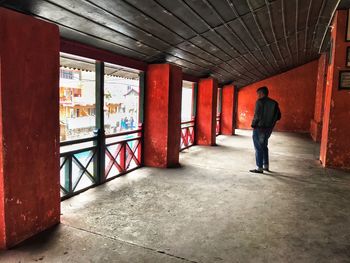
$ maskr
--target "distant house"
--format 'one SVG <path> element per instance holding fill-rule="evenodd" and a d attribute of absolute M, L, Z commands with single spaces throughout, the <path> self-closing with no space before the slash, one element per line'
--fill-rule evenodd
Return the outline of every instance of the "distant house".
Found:
<path fill-rule="evenodd" d="M 90 133 L 93 129 L 95 125 L 95 117 L 96 113 L 95 104 L 95 94 L 94 73 L 92 72 L 60 67 L 60 86 L 59 90 L 60 100 L 60 134 L 61 140 L 64 140 L 73 138 L 78 134 Z"/>
<path fill-rule="evenodd" d="M 135 115 L 134 118 L 138 117 L 136 115 L 138 110 L 139 100 L 139 92 L 138 87 L 130 86 L 127 87 L 127 92 L 122 96 L 124 96 L 124 100 L 125 112 L 132 114 L 130 115 Z"/>
<path fill-rule="evenodd" d="M 61 140 L 67 140 L 90 134 L 95 127 L 96 104 L 95 87 L 95 72 L 62 67 L 60 69 L 60 102 Z M 104 107 L 105 119 L 104 118 L 106 132 L 118 132 L 121 126 L 121 119 L 131 120 L 136 124 L 138 120 L 139 90 L 136 81 L 118 77 L 105 75 Z"/>

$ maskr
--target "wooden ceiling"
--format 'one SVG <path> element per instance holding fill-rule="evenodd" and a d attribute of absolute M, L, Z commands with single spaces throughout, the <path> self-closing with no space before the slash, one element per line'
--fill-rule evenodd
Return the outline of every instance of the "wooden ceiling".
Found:
<path fill-rule="evenodd" d="M 181 66 L 184 72 L 196 76 L 212 76 L 218 79 L 220 83 L 233 83 L 241 87 L 308 62 L 318 57 L 318 52 L 323 40 L 333 13 L 340 0 L 73 0 L 0 0 L 0 5 L 59 24 L 62 37 L 77 41 L 151 63 L 168 62 Z"/>

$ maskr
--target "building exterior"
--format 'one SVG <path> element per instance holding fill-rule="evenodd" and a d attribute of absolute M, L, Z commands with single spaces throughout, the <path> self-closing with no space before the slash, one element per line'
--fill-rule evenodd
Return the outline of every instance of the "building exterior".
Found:
<path fill-rule="evenodd" d="M 95 128 L 96 115 L 95 94 L 95 72 L 81 69 L 76 69 L 61 67 L 60 70 L 60 141 L 66 141 L 91 136 Z M 110 75 L 105 75 L 105 93 L 104 100 L 105 104 L 104 108 L 105 114 L 105 129 L 107 133 L 114 133 L 124 130 L 133 129 L 137 127 L 138 119 L 138 106 L 139 102 L 138 81 Z"/>

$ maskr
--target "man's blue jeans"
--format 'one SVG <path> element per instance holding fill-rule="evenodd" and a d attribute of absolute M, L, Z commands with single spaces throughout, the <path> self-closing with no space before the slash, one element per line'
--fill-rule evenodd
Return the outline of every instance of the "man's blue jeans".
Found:
<path fill-rule="evenodd" d="M 256 159 L 256 163 L 257 167 L 262 169 L 263 167 L 264 166 L 268 167 L 269 163 L 268 143 L 268 139 L 270 138 L 272 132 L 272 128 L 254 128 L 253 133 L 253 139 L 255 151 Z"/>

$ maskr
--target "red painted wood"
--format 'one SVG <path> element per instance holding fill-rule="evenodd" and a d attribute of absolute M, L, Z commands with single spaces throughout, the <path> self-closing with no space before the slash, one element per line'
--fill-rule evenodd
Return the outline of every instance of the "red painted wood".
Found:
<path fill-rule="evenodd" d="M 196 124 L 196 143 L 199 145 L 216 145 L 216 122 L 217 100 L 218 87 L 216 79 L 209 78 L 207 79 L 200 79 L 198 86 L 197 111 Z"/>
<path fill-rule="evenodd" d="M 138 135 L 141 136 L 137 150 L 137 152 L 136 152 L 138 160 L 139 160 L 140 166 L 143 164 L 143 123 L 139 123 L 138 128 L 139 126 L 139 130 L 140 128 L 142 132 L 139 132 Z"/>
<path fill-rule="evenodd" d="M 0 154 L 1 158 L 0 169 L 0 248 L 8 248 L 60 222 L 59 157 L 59 73 L 59 31 L 57 26 L 25 15 L 2 8 L 0 8 L 0 55 L 1 61 L 0 88 L 1 92 L 0 117 L 1 135 L 0 142 Z"/>
<path fill-rule="evenodd" d="M 138 142 L 136 142 L 136 144 L 132 149 L 129 144 L 126 143 L 125 146 L 126 151 L 124 152 L 127 154 L 127 158 L 125 160 L 125 166 L 127 170 L 133 160 L 139 167 L 140 164 L 138 159 L 135 155 L 135 153 L 137 150 L 138 149 L 134 147 L 137 147 Z"/>
<path fill-rule="evenodd" d="M 318 72 L 317 81 L 316 92 L 315 105 L 314 116 L 312 120 L 311 121 L 310 129 L 310 133 L 314 141 L 320 142 L 321 139 L 322 129 L 323 110 L 326 80 L 326 71 L 328 63 L 327 56 L 324 52 L 319 59 L 318 66 Z"/>
<path fill-rule="evenodd" d="M 0 250 L 7 247 L 6 231 L 5 214 L 5 193 L 4 180 L 3 171 L 0 170 Z M 4 158 L 3 154 L 4 150 L 2 141 L 1 143 L 0 141 L 0 169 L 2 169 L 4 162 Z M 2 121 L 0 121 L 0 138 L 3 138 L 3 128 Z M 2 87 L 1 72 L 1 64 L 0 66 L 0 91 Z M 0 99 L 0 116 L 2 116 L 2 107 L 1 96 Z M 2 46 L 0 42 L 0 60 L 2 56 Z M 1 32 L 2 32 L 1 24 L 0 26 L 0 37 L 2 37 Z M 0 8 L 0 15 L 4 12 Z M 0 23 L 4 21 L 3 20 L 0 16 Z"/>
<path fill-rule="evenodd" d="M 181 111 L 182 89 L 182 82 L 183 78 L 182 73 L 182 68 L 175 66 L 170 66 L 170 78 L 169 101 L 169 106 L 168 129 L 168 166 L 174 166 L 178 165 L 179 161 L 179 146 L 181 131 Z"/>
<path fill-rule="evenodd" d="M 123 149 L 122 146 L 124 142 L 122 142 L 118 144 L 117 147 L 114 152 L 110 152 L 109 150 L 106 150 L 105 153 L 108 158 L 108 160 L 106 157 L 106 162 L 108 162 L 106 166 L 105 173 L 105 180 L 109 176 L 112 168 L 114 166 L 118 169 L 119 173 L 120 173 L 124 172 L 124 168 L 118 163 L 117 159 Z"/>
<path fill-rule="evenodd" d="M 116 54 L 112 52 L 100 49 L 90 46 L 77 42 L 65 39 L 61 39 L 61 43 L 60 46 L 61 52 L 72 54 L 89 58 L 110 63 L 143 71 L 147 70 L 147 63 L 134 59 L 121 55 Z"/>
<path fill-rule="evenodd" d="M 262 86 L 268 86 L 270 93 L 270 97 L 278 101 L 282 114 L 282 119 L 277 124 L 275 129 L 278 131 L 303 132 L 309 132 L 310 128 L 310 121 L 313 117 L 314 113 L 315 97 L 317 77 L 318 60 L 314 61 L 283 73 L 266 79 L 242 88 L 238 92 L 237 124 L 237 128 L 242 129 L 251 129 L 250 125 L 253 118 L 255 104 L 257 99 L 256 90 Z"/>
<path fill-rule="evenodd" d="M 194 145 L 194 135 L 195 119 L 190 120 L 192 121 L 186 121 L 181 123 L 181 136 L 180 151 L 181 151 L 188 148 L 193 145 Z"/>
<path fill-rule="evenodd" d="M 218 114 L 216 118 L 216 136 L 220 135 L 221 133 L 221 114 Z"/>
<path fill-rule="evenodd" d="M 350 42 L 345 42 L 347 15 L 347 10 L 338 10 L 334 19 L 331 36 L 334 41 L 332 55 L 332 62 L 328 69 L 326 91 L 324 109 L 323 123 L 320 160 L 324 166 L 339 168 L 350 169 L 350 141 L 349 137 L 350 123 L 350 90 L 338 90 L 339 80 L 339 70 L 349 70 L 345 66 L 347 47 L 350 47 Z"/>
<path fill-rule="evenodd" d="M 231 135 L 235 134 L 235 89 L 234 85 L 230 84 L 232 85 L 227 85 L 223 87 L 222 94 L 222 104 L 221 123 L 221 133 L 224 135 Z"/>
<path fill-rule="evenodd" d="M 124 171 L 126 170 L 126 149 L 127 145 L 126 147 L 127 142 L 123 142 L 122 144 L 121 142 L 121 150 L 119 154 L 120 160 L 120 166 L 123 172 Z"/>
<path fill-rule="evenodd" d="M 179 163 L 179 145 L 181 133 L 181 105 L 182 83 L 182 72 L 180 68 L 169 64 L 154 64 L 148 66 L 146 81 L 145 103 L 144 140 L 144 163 L 146 166 L 159 167 L 166 167 L 177 166 Z"/>

